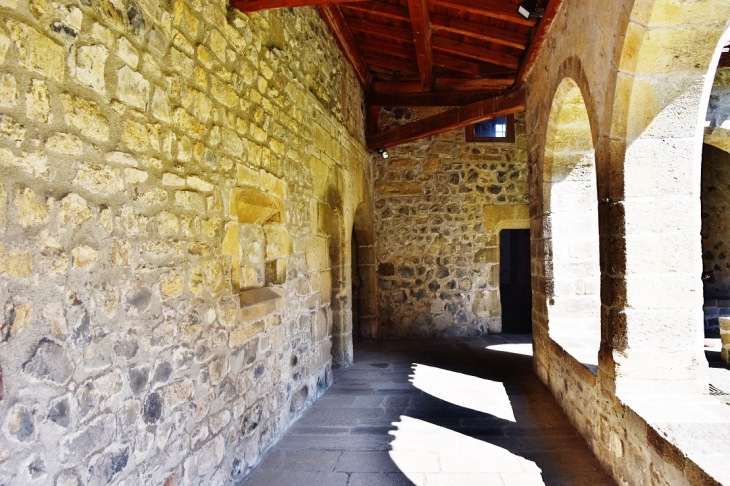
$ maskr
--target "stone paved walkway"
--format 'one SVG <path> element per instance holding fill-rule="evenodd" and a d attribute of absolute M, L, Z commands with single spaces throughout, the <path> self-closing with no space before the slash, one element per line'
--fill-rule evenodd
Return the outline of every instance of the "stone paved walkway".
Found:
<path fill-rule="evenodd" d="M 532 372 L 530 336 L 490 336 L 486 338 L 417 340 L 356 344 L 354 365 L 335 374 L 335 384 L 288 431 L 242 485 L 353 486 L 418 485 L 432 486 L 507 485 L 610 485 L 615 484 L 603 471 L 583 440 L 567 420 L 549 393 Z"/>

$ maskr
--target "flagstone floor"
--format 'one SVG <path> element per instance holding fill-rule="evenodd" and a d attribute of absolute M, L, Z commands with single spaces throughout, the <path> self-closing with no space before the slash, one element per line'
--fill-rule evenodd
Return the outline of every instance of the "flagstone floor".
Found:
<path fill-rule="evenodd" d="M 286 433 L 241 485 L 354 486 L 416 485 L 420 486 L 521 485 L 614 485 L 551 396 L 532 371 L 530 336 L 501 335 L 481 338 L 459 338 L 359 343 L 355 345 L 355 363 L 350 367 L 336 372 L 334 384 Z"/>

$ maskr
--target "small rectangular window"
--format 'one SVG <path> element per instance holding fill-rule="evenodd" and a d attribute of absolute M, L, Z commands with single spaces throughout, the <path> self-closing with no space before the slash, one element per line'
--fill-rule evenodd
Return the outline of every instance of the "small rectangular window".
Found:
<path fill-rule="evenodd" d="M 514 143 L 515 139 L 514 122 L 514 114 L 501 117 L 495 118 L 466 127 L 466 142 L 475 143 L 496 142 L 501 143 Z"/>

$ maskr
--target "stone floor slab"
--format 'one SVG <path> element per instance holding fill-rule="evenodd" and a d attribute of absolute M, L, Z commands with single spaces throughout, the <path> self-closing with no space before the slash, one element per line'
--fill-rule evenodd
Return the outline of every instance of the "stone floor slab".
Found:
<path fill-rule="evenodd" d="M 614 484 L 591 453 L 583 439 L 570 424 L 550 394 L 532 372 L 532 357 L 524 353 L 529 349 L 530 336 L 501 335 L 482 338 L 462 338 L 360 343 L 355 346 L 355 363 L 348 369 L 334 371 L 334 383 L 324 396 L 302 416 L 268 453 L 262 464 L 244 479 L 242 485 L 387 486 L 414 485 L 418 486 L 477 485 L 514 486 L 553 485 L 600 486 Z"/>

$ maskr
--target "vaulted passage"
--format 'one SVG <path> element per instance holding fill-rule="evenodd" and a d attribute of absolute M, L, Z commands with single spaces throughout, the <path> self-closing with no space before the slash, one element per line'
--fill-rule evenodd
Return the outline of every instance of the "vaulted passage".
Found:
<path fill-rule="evenodd" d="M 334 386 L 291 427 L 262 463 L 241 485 L 256 486 L 295 484 L 344 486 L 453 485 L 465 486 L 490 485 L 545 485 L 606 486 L 615 484 L 603 471 L 581 437 L 564 416 L 547 389 L 532 373 L 531 344 L 529 335 L 504 335 L 491 337 L 414 340 L 356 344 L 354 366 L 335 374 Z"/>

